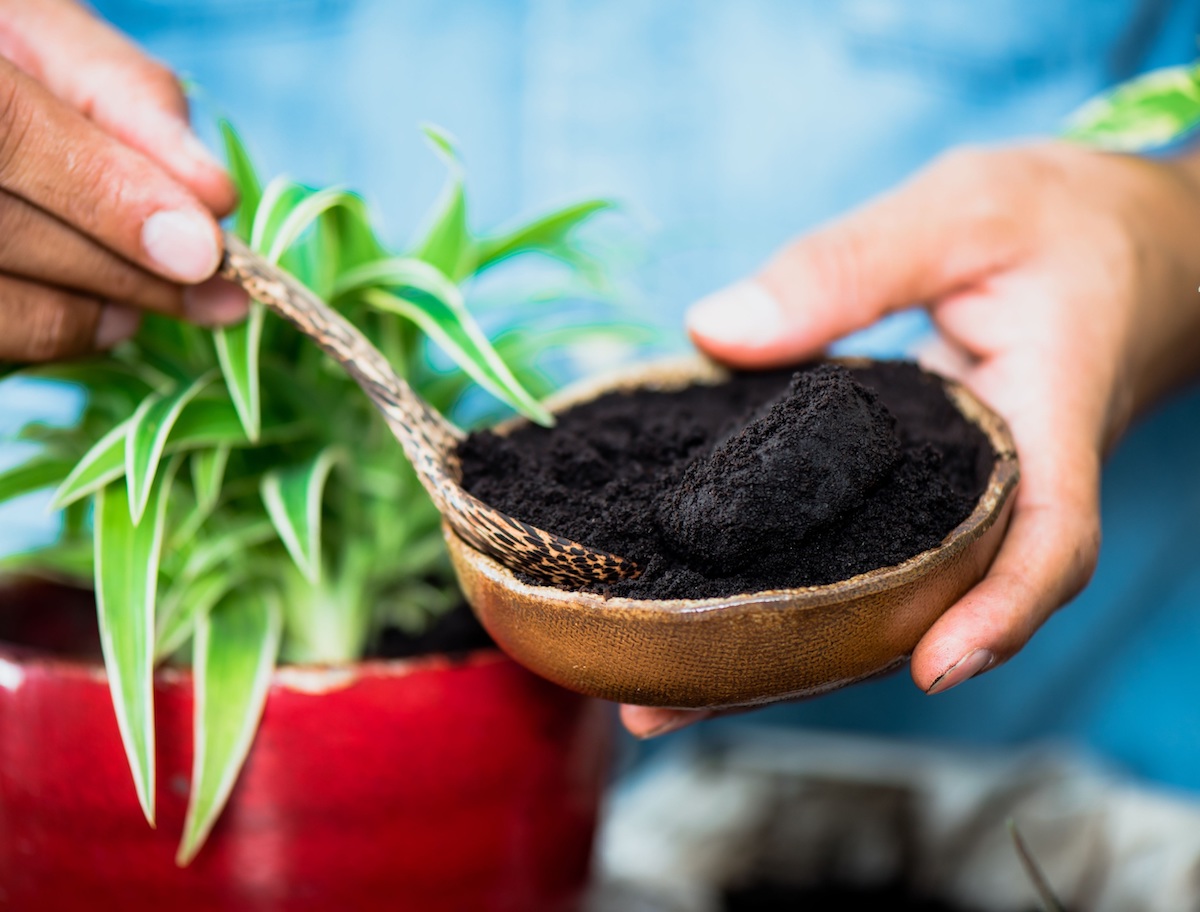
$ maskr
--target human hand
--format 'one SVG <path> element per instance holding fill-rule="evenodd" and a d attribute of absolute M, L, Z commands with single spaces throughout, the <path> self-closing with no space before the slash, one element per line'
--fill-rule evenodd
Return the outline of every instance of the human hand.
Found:
<path fill-rule="evenodd" d="M 232 285 L 212 278 L 222 254 L 221 237 L 214 215 L 225 215 L 236 201 L 233 184 L 188 128 L 186 102 L 177 80 L 167 69 L 145 57 L 133 44 L 71 0 L 0 0 L 0 360 L 37 361 L 66 357 L 108 347 L 135 333 L 141 308 L 206 323 L 225 323 L 245 313 L 246 297 Z"/>
<path fill-rule="evenodd" d="M 952 152 L 891 194 L 782 250 L 758 275 L 697 302 L 688 314 L 688 328 L 698 347 L 726 363 L 751 368 L 785 365 L 819 354 L 828 343 L 891 312 L 921 304 L 928 309 L 939 336 L 922 363 L 965 384 L 1007 419 L 1023 470 L 1007 535 L 987 575 L 936 622 L 914 649 L 910 668 L 915 684 L 932 695 L 1010 659 L 1055 610 L 1081 591 L 1095 568 L 1100 540 L 1099 482 L 1102 457 L 1135 415 L 1200 371 L 1200 181 L 1195 180 L 1196 161 L 1166 162 L 1103 154 L 1057 142 L 1017 148 Z M 704 714 L 625 706 L 621 717 L 631 732 L 645 738 L 679 728 Z"/>

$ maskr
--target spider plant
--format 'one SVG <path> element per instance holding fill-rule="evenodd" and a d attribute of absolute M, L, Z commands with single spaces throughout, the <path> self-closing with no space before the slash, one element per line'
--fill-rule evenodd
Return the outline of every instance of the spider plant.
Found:
<path fill-rule="evenodd" d="M 1183 138 L 1200 126 L 1200 63 L 1155 70 L 1121 84 L 1086 103 L 1069 118 L 1064 134 L 1066 138 L 1115 152 L 1135 152 L 1164 146 Z"/>
<path fill-rule="evenodd" d="M 61 533 L 53 544 L 4 560 L 4 572 L 34 572 L 94 583 L 103 655 L 121 735 L 141 807 L 151 826 L 155 818 L 155 742 L 152 677 L 157 663 L 190 661 L 195 673 L 194 763 L 188 809 L 177 860 L 185 865 L 199 850 L 224 805 L 250 747 L 277 662 L 347 663 L 363 655 L 383 626 L 415 630 L 458 602 L 439 531 L 439 518 L 385 425 L 354 383 L 309 341 L 255 304 L 244 324 L 214 332 L 148 314 L 137 338 L 109 353 L 75 364 L 0 369 L 75 385 L 86 394 L 78 419 L 68 426 L 27 425 L 18 437 L 38 444 L 36 455 L 0 476 L 0 500 L 54 486 L 53 506 L 64 514 Z M 418 241 L 402 255 L 386 249 L 362 197 L 342 189 L 316 189 L 279 177 L 263 186 L 235 130 L 222 124 L 229 166 L 241 196 L 233 227 L 253 248 L 290 271 L 360 327 L 429 403 L 451 415 L 473 381 L 509 408 L 541 423 L 552 420 L 538 399 L 550 386 L 534 359 L 544 348 L 526 326 L 511 329 L 491 343 L 464 303 L 463 282 L 515 255 L 536 251 L 565 261 L 576 271 L 591 268 L 573 229 L 610 204 L 589 199 L 501 232 L 478 235 L 469 228 L 460 159 L 448 134 L 424 127 L 428 141 L 449 167 L 449 179 Z M 553 343 L 578 344 L 604 335 L 628 338 L 632 324 L 605 323 L 555 329 Z M 425 354 L 428 341 L 448 355 L 453 369 L 436 369 Z"/>

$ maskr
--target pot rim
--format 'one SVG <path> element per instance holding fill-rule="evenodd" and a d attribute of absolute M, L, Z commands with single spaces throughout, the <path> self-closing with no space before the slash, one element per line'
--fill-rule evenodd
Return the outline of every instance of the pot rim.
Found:
<path fill-rule="evenodd" d="M 597 611 L 619 608 L 626 612 L 694 616 L 738 613 L 772 605 L 794 609 L 818 609 L 867 595 L 893 590 L 923 578 L 967 548 L 996 523 L 1021 476 L 1015 444 L 1006 421 L 959 382 L 927 370 L 941 381 L 958 412 L 983 431 L 996 454 L 986 487 L 969 515 L 945 536 L 941 543 L 898 564 L 874 569 L 834 583 L 803 587 L 765 590 L 704 599 L 638 599 L 525 583 L 499 562 L 468 544 L 443 521 L 443 532 L 449 542 L 466 554 L 489 581 L 518 597 L 532 597 Z M 547 400 L 547 406 L 556 413 L 612 391 L 646 388 L 668 391 L 694 384 L 714 385 L 731 376 L 727 369 L 702 355 L 653 361 L 574 384 Z M 844 357 L 824 360 L 852 367 L 863 366 L 883 359 Z M 512 418 L 494 427 L 496 433 L 505 434 L 528 423 L 525 418 Z"/>

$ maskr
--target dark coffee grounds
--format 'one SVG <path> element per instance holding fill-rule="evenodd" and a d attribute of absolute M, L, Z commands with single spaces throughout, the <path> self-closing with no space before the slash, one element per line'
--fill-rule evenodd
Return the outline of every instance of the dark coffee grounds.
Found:
<path fill-rule="evenodd" d="M 827 523 L 859 506 L 867 493 L 893 468 L 901 453 L 894 420 L 874 392 L 858 383 L 844 366 L 824 365 L 795 375 L 786 391 L 769 403 L 761 415 L 687 467 L 679 486 L 658 500 L 658 515 L 663 531 L 688 564 L 711 576 L 727 576 L 752 564 L 782 541 L 800 542 Z M 789 497 L 780 496 L 781 488 L 789 489 Z"/>
<path fill-rule="evenodd" d="M 905 560 L 937 544 L 969 514 L 985 486 L 995 456 L 984 434 L 960 416 L 937 379 L 908 364 L 893 361 L 850 370 L 817 365 L 791 371 L 737 374 L 727 383 L 668 392 L 613 393 L 562 414 L 555 429 L 526 426 L 505 438 L 486 431 L 473 434 L 460 446 L 465 488 L 482 500 L 549 531 L 634 560 L 645 569 L 638 578 L 595 588 L 604 594 L 640 598 L 704 598 L 771 589 L 825 584 Z"/>

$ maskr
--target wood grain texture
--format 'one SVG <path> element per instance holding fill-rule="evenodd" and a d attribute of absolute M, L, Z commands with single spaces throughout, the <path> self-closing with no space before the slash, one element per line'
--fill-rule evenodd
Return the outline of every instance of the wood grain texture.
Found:
<path fill-rule="evenodd" d="M 250 296 L 295 325 L 346 370 L 382 414 L 441 514 L 463 540 L 513 569 L 555 585 L 577 586 L 596 581 L 605 582 L 637 575 L 638 567 L 631 561 L 542 530 L 507 515 L 478 500 L 463 489 L 456 448 L 464 433 L 423 401 L 393 369 L 387 360 L 356 327 L 292 276 L 258 256 L 236 237 L 225 233 L 225 254 L 218 274 L 244 288 Z"/>
<path fill-rule="evenodd" d="M 1015 448 L 1006 423 L 963 387 L 947 381 L 948 395 L 963 414 L 984 431 L 998 455 L 985 490 L 971 514 L 937 546 L 895 566 L 876 570 L 830 585 L 753 593 L 709 600 L 634 600 L 528 584 L 445 528 L 454 566 L 469 603 L 498 644 L 514 659 L 551 680 L 582 693 L 640 705 L 711 709 L 753 705 L 819 694 L 884 672 L 903 663 L 935 620 L 985 574 L 1003 539 L 1019 474 Z M 612 389 L 644 388 L 673 389 L 695 382 L 719 382 L 724 372 L 707 361 L 692 359 L 643 368 L 574 389 L 550 403 L 558 411 Z"/>

